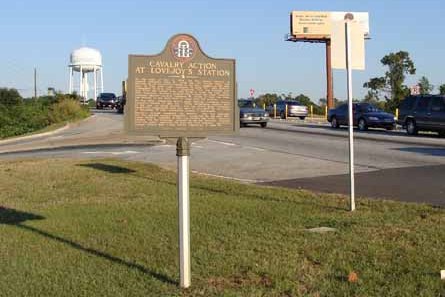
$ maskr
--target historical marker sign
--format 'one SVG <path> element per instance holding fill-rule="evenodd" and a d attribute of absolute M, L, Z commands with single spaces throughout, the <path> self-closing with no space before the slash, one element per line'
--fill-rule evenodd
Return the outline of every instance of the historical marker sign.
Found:
<path fill-rule="evenodd" d="M 239 116 L 236 112 L 236 106 L 235 59 L 214 59 L 207 56 L 201 49 L 198 42 L 193 36 L 186 34 L 178 34 L 171 38 L 162 52 L 157 55 L 129 55 L 128 89 L 125 125 L 126 131 L 130 133 L 156 135 L 163 137 L 200 137 L 219 134 L 231 134 L 237 131 L 239 126 Z"/>

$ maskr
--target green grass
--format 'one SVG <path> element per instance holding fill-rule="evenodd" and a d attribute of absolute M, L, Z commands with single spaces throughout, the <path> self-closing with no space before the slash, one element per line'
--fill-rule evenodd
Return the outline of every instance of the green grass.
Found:
<path fill-rule="evenodd" d="M 348 213 L 344 197 L 312 194 L 308 192 L 276 188 L 267 188 L 196 176 L 191 180 L 191 216 L 192 288 L 182 292 L 178 287 L 177 205 L 175 174 L 150 165 L 112 160 L 88 161 L 52 159 L 0 163 L 0 239 L 0 296 L 445 296 L 445 282 L 440 280 L 440 270 L 445 268 L 445 210 L 426 206 L 360 199 L 356 213 Z M 307 232 L 305 229 L 320 226 L 337 228 L 337 232 L 321 234 Z M 348 282 L 349 272 L 357 272 L 358 282 Z"/>

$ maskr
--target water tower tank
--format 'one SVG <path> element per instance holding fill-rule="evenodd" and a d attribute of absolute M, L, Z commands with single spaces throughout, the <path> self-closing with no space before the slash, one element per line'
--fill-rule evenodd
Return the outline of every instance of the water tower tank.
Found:
<path fill-rule="evenodd" d="M 93 79 L 94 100 L 97 96 L 98 90 L 103 93 L 103 78 L 102 55 L 98 50 L 86 47 L 82 47 L 72 51 L 70 57 L 69 72 L 70 70 L 69 87 L 69 93 L 76 91 L 85 100 L 92 97 L 89 96 L 90 87 L 89 80 L 92 73 Z M 79 73 L 78 84 L 74 84 L 75 78 L 75 72 Z M 98 79 L 100 74 L 100 80 Z"/>
<path fill-rule="evenodd" d="M 97 68 L 102 66 L 102 58 L 101 54 L 98 50 L 91 48 L 86 47 L 82 47 L 75 50 L 71 53 L 70 60 L 70 65 L 74 71 L 80 71 L 82 65 L 82 72 L 92 72 Z"/>

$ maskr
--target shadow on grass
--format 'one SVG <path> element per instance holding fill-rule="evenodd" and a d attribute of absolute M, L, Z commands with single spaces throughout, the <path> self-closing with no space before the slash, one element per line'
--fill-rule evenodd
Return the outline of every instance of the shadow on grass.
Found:
<path fill-rule="evenodd" d="M 308 200 L 308 202 L 301 202 L 290 200 L 282 199 L 278 199 L 274 197 L 267 195 L 260 195 L 248 193 L 244 192 L 232 191 L 225 189 L 216 189 L 209 186 L 193 184 L 191 184 L 189 189 L 199 190 L 229 196 L 233 196 L 232 199 L 238 199 L 238 197 L 242 197 L 246 199 L 267 201 L 276 202 L 283 202 L 290 203 L 298 205 L 307 206 L 317 206 L 325 209 L 336 210 L 345 210 L 345 208 L 338 207 L 332 206 L 328 206 L 316 203 L 312 200 Z M 109 165 L 104 163 L 89 163 L 85 164 L 78 164 L 77 166 L 87 167 L 107 172 L 114 173 L 120 173 L 129 174 L 136 177 L 152 181 L 157 183 L 161 183 L 176 187 L 176 183 L 168 180 L 163 180 L 150 177 L 142 174 L 138 174 L 135 170 L 123 167 L 113 165 Z"/>
<path fill-rule="evenodd" d="M 30 213 L 20 211 L 0 206 L 0 224 L 13 225 L 18 225 L 26 221 L 35 220 L 41 220 L 45 219 L 43 216 L 37 215 Z"/>
<path fill-rule="evenodd" d="M 42 230 L 40 230 L 34 227 L 22 224 L 27 221 L 34 220 L 41 220 L 46 218 L 42 216 L 33 214 L 3 207 L 0 207 L 0 224 L 13 225 L 20 229 L 32 232 L 55 241 L 62 243 L 70 247 L 107 260 L 120 265 L 128 267 L 128 268 L 137 270 L 162 282 L 174 285 L 179 285 L 176 281 L 164 275 L 151 270 L 139 264 L 129 262 L 101 251 L 91 248 L 82 246 L 82 245 L 73 241 L 54 235 Z"/>
<path fill-rule="evenodd" d="M 133 173 L 137 172 L 135 170 L 119 166 L 106 164 L 102 163 L 89 163 L 87 164 L 80 164 L 76 166 L 78 166 L 91 168 L 109 173 L 126 174 Z"/>

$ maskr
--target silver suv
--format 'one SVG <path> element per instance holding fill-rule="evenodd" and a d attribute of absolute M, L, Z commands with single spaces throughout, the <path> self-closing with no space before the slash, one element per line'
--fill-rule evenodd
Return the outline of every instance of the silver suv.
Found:
<path fill-rule="evenodd" d="M 296 101 L 285 100 L 281 100 L 276 103 L 276 115 L 283 119 L 287 118 L 286 117 L 286 104 L 287 106 L 287 117 L 298 117 L 302 120 L 304 120 L 308 115 L 308 108 L 304 105 Z M 274 109 L 273 105 L 272 105 L 267 108 L 268 113 L 272 115 L 274 114 Z"/>

